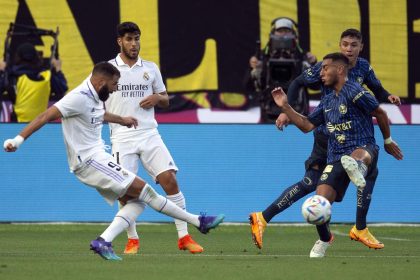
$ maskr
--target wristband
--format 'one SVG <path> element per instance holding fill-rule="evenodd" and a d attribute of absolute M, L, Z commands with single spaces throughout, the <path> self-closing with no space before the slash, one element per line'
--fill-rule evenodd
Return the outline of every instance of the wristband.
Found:
<path fill-rule="evenodd" d="M 24 141 L 25 140 L 22 136 L 18 135 L 15 138 L 11 139 L 7 139 L 4 143 L 4 149 L 6 149 L 6 148 L 9 144 L 13 144 L 11 145 L 15 148 L 18 148 Z"/>
<path fill-rule="evenodd" d="M 19 148 L 19 146 L 23 143 L 25 139 L 22 136 L 18 135 L 13 139 L 9 140 L 5 140 L 7 141 L 5 142 L 4 146 L 7 146 L 8 143 L 6 143 L 7 142 L 11 143 L 13 147 L 17 148 L 15 149 Z"/>
<path fill-rule="evenodd" d="M 391 136 L 388 138 L 384 139 L 384 144 L 387 144 L 385 145 L 390 144 L 393 142 L 393 141 L 391 137 Z"/>

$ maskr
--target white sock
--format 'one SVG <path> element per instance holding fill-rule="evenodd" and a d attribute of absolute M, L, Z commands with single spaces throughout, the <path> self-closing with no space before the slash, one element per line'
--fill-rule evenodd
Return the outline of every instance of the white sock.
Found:
<path fill-rule="evenodd" d="M 199 227 L 200 224 L 198 215 L 194 215 L 185 211 L 179 207 L 170 200 L 160 195 L 148 184 L 146 184 L 141 192 L 140 197 L 139 195 L 139 200 L 144 202 L 156 211 L 161 212 L 171 217 L 182 220 L 195 226 Z"/>
<path fill-rule="evenodd" d="M 173 202 L 179 207 L 185 211 L 186 211 L 186 203 L 185 198 L 182 192 L 172 195 L 167 195 L 166 198 Z M 188 235 L 188 224 L 185 222 L 181 220 L 177 219 L 175 219 L 175 223 L 178 233 L 178 238 L 181 238 L 187 235 Z"/>
<path fill-rule="evenodd" d="M 135 216 L 135 218 L 134 220 L 129 226 L 126 230 L 127 234 L 127 237 L 130 239 L 139 239 L 138 234 L 136 228 L 136 220 L 139 215 L 144 211 L 146 204 L 137 199 L 135 200 L 134 200 L 130 203 L 137 204 L 138 207 L 132 207 L 133 212 L 131 216 Z M 119 202 L 119 209 L 123 208 L 122 207 L 122 206 Z"/>
<path fill-rule="evenodd" d="M 108 242 L 112 242 L 116 236 L 117 236 L 127 228 L 128 228 L 130 224 L 134 223 L 137 216 L 133 215 L 138 207 L 138 203 L 134 203 L 138 200 L 132 201 L 127 202 L 127 204 L 120 209 L 116 215 L 113 221 L 104 232 L 100 235 L 104 240 Z"/>

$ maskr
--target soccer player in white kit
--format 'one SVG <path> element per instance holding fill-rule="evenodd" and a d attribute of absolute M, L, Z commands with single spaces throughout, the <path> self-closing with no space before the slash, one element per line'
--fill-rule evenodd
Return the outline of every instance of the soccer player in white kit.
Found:
<path fill-rule="evenodd" d="M 162 140 L 157 128 L 154 106 L 169 107 L 169 98 L 160 71 L 155 63 L 139 58 L 141 32 L 137 24 L 130 22 L 125 22 L 117 25 L 117 42 L 120 47 L 120 53 L 109 62 L 118 68 L 121 74 L 117 91 L 106 102 L 107 111 L 118 115 L 127 114 L 136 117 L 139 121 L 139 126 L 130 128 L 118 124 L 110 123 L 110 130 L 112 146 L 112 153 L 118 163 L 137 175 L 140 162 L 151 177 L 160 184 L 167 195 L 166 197 L 181 208 L 186 209 L 185 197 L 179 188 L 176 178 L 177 167 L 170 153 Z M 178 236 L 178 246 L 180 250 L 189 250 L 192 254 L 203 252 L 203 247 L 196 243 L 189 234 L 186 221 L 175 220 Z M 136 229 L 136 224 L 132 223 L 127 230 L 128 240 L 124 253 L 129 254 L 137 254 L 139 247 L 139 239 Z M 139 215 L 144 209 L 144 204 L 140 204 L 136 210 Z"/>
<path fill-rule="evenodd" d="M 95 65 L 90 78 L 86 80 L 30 123 L 13 139 L 9 139 L 4 142 L 4 148 L 6 152 L 15 152 L 25 140 L 48 122 L 61 118 L 64 138 L 70 169 L 81 182 L 96 189 L 111 206 L 117 198 L 123 205 L 108 228 L 96 239 L 92 241 L 90 245 L 92 250 L 106 260 L 122 260 L 114 252 L 112 248 L 112 240 L 137 219 L 136 208 L 140 202 L 148 205 L 155 210 L 163 213 L 174 218 L 180 219 L 194 225 L 204 234 L 223 221 L 224 215 L 215 216 L 195 215 L 189 213 L 179 207 L 171 201 L 156 193 L 152 187 L 133 173 L 120 166 L 112 156 L 105 151 L 101 135 L 103 121 L 115 123 L 128 127 L 134 127 L 139 124 L 134 117 L 125 117 L 105 112 L 104 103 L 112 92 L 116 90 L 120 74 L 117 68 L 107 62 L 102 62 Z"/>

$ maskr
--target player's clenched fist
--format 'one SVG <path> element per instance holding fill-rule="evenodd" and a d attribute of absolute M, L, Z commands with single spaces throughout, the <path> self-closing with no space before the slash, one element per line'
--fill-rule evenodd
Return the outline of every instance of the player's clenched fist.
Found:
<path fill-rule="evenodd" d="M 8 139 L 4 141 L 4 150 L 7 152 L 13 152 L 17 150 L 20 145 L 24 142 L 24 138 L 22 136 L 18 135 L 13 139 Z"/>

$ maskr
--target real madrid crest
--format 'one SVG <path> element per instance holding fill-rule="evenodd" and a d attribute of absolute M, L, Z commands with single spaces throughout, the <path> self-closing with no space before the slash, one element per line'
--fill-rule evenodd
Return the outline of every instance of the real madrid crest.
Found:
<path fill-rule="evenodd" d="M 347 108 L 345 104 L 341 104 L 339 107 L 339 112 L 342 114 L 346 114 L 347 112 Z"/>
<path fill-rule="evenodd" d="M 146 81 L 150 80 L 148 79 L 150 78 L 148 73 L 146 72 L 144 72 L 143 77 L 144 80 Z"/>

